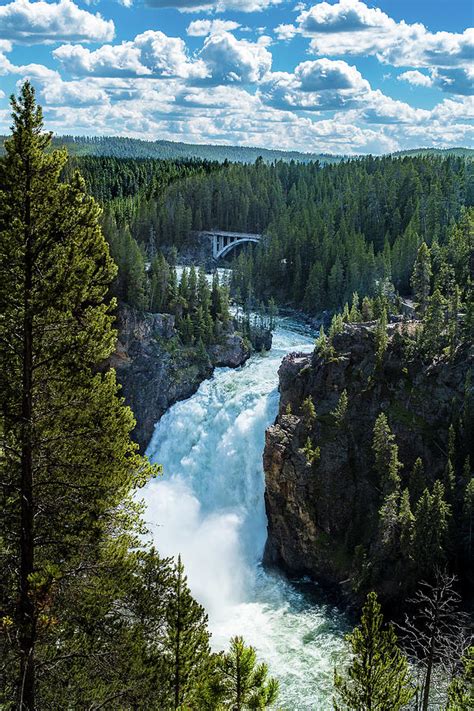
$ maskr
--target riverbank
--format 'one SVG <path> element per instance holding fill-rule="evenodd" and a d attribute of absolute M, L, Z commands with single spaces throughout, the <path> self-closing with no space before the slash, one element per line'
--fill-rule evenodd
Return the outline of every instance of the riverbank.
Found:
<path fill-rule="evenodd" d="M 253 334 L 252 341 L 245 338 L 236 330 L 236 324 L 230 323 L 226 332 L 219 341 L 205 348 L 198 345 L 188 346 L 183 345 L 175 328 L 175 319 L 171 314 L 143 313 L 121 303 L 117 313 L 118 340 L 116 350 L 110 360 L 110 365 L 115 368 L 126 402 L 133 410 L 137 423 L 133 436 L 143 452 L 149 442 L 155 426 L 163 415 L 173 404 L 194 394 L 202 382 L 212 376 L 216 367 L 238 368 L 246 362 L 254 350 L 270 350 L 272 341 L 271 332 L 267 329 L 261 329 Z"/>

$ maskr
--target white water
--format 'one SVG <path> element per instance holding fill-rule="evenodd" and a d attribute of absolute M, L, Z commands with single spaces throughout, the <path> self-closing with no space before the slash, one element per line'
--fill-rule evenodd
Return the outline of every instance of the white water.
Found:
<path fill-rule="evenodd" d="M 272 351 L 266 356 L 255 355 L 240 370 L 218 369 L 212 379 L 204 382 L 194 396 L 173 406 L 159 422 L 147 451 L 149 458 L 164 465 L 164 476 L 148 485 L 144 495 L 147 506 L 146 518 L 158 550 L 164 555 L 182 555 L 192 592 L 208 611 L 214 649 L 225 649 L 231 635 L 240 634 L 254 646 L 281 683 L 280 706 L 290 711 L 331 709 L 331 687 L 334 664 L 340 653 L 345 620 L 342 614 L 324 601 L 316 589 L 308 584 L 293 585 L 280 576 L 265 572 L 260 564 L 266 537 L 262 459 L 265 428 L 273 422 L 278 408 L 278 368 L 284 355 L 293 350 L 311 351 L 314 339 L 297 324 L 284 318 L 275 331 Z"/>

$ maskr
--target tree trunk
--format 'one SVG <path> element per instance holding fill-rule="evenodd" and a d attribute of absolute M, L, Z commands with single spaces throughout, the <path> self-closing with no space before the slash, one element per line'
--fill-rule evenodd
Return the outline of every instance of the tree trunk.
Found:
<path fill-rule="evenodd" d="M 428 711 L 430 689 L 431 683 L 431 678 L 435 652 L 436 639 L 438 623 L 439 590 L 437 592 L 437 602 L 438 604 L 436 608 L 431 631 L 431 636 L 428 656 L 427 661 L 427 670 L 424 685 L 422 705 L 422 711 Z"/>
<path fill-rule="evenodd" d="M 20 486 L 21 508 L 19 597 L 18 606 L 20 659 L 19 700 L 21 709 L 29 711 L 35 710 L 35 663 L 34 652 L 36 629 L 34 602 L 30 589 L 30 577 L 34 569 L 34 529 L 33 488 L 32 423 L 32 387 L 33 365 L 33 323 L 31 297 L 32 293 L 32 260 L 31 210 L 30 199 L 31 177 L 28 164 L 25 194 L 25 263 L 24 288 L 22 398 L 21 411 L 22 422 L 21 443 L 21 479 Z"/>
<path fill-rule="evenodd" d="M 181 608 L 181 570 L 179 570 L 178 575 L 177 598 L 176 602 L 177 608 L 177 624 L 176 635 L 175 658 L 174 697 L 174 706 L 176 710 L 180 706 L 181 678 L 180 664 L 181 654 Z"/>

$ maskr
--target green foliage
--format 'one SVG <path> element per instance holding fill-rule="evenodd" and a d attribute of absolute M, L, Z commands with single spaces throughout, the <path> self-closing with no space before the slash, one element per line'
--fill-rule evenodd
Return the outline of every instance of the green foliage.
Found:
<path fill-rule="evenodd" d="M 462 661 L 463 665 L 462 674 L 452 680 L 448 692 L 448 703 L 446 711 L 471 711 L 474 706 L 474 646 L 470 646 L 467 651 L 465 656 Z"/>
<path fill-rule="evenodd" d="M 314 447 L 311 439 L 308 435 L 305 444 L 303 448 L 304 453 L 309 464 L 313 464 L 319 461 L 321 453 L 320 451 L 320 447 Z"/>
<path fill-rule="evenodd" d="M 425 354 L 428 358 L 432 358 L 440 353 L 444 340 L 446 321 L 446 301 L 439 290 L 440 289 L 436 289 L 430 298 L 423 323 L 423 327 L 421 339 L 422 348 Z"/>
<path fill-rule="evenodd" d="M 414 695 L 409 673 L 407 659 L 397 646 L 397 638 L 392 625 L 385 625 L 376 594 L 371 591 L 363 608 L 361 622 L 347 638 L 352 658 L 350 664 L 344 672 L 335 671 L 334 680 L 334 708 L 338 711 L 357 709 L 366 709 L 372 711 L 397 711 L 403 708 Z"/>
<path fill-rule="evenodd" d="M 431 289 L 431 280 L 432 274 L 430 252 L 427 244 L 423 242 L 418 250 L 411 278 L 411 286 L 421 314 L 425 314 Z"/>
<path fill-rule="evenodd" d="M 193 694 L 206 672 L 208 659 L 210 653 L 209 646 L 210 635 L 207 629 L 207 616 L 203 608 L 192 597 L 187 582 L 180 556 L 174 570 L 172 592 L 166 612 L 166 621 L 167 625 L 164 649 L 164 657 L 169 668 L 169 678 L 171 695 L 174 709 L 192 703 Z"/>
<path fill-rule="evenodd" d="M 235 637 L 231 639 L 229 652 L 218 656 L 217 667 L 219 678 L 218 696 L 223 708 L 231 708 L 237 711 L 243 711 L 253 709 L 267 709 L 275 703 L 278 697 L 278 682 L 272 677 L 268 677 L 268 667 L 263 663 L 258 663 L 254 647 L 246 646 L 242 637 Z"/>
<path fill-rule="evenodd" d="M 362 305 L 361 312 L 362 320 L 366 322 L 374 320 L 374 312 L 373 303 L 370 298 L 366 296 L 362 301 Z"/>
<path fill-rule="evenodd" d="M 408 294 L 413 267 L 421 243 L 435 244 L 456 258 L 456 270 L 463 262 L 451 226 L 470 199 L 468 184 L 473 165 L 460 158 L 413 157 L 401 159 L 372 157 L 321 167 L 319 163 L 293 164 L 280 161 L 271 166 L 260 160 L 249 165 L 192 160 L 139 160 L 83 157 L 76 160 L 92 193 L 105 205 L 104 228 L 107 239 L 112 243 L 114 233 L 127 227 L 148 261 L 152 260 L 158 250 L 167 251 L 172 246 L 180 248 L 193 242 L 192 230 L 209 229 L 218 225 L 219 229 L 264 233 L 266 238 L 251 251 L 241 251 L 235 259 L 232 287 L 245 304 L 250 296 L 257 303 L 273 298 L 282 303 L 290 301 L 311 313 L 340 308 L 357 292 L 363 297 L 376 294 L 378 284 L 393 281 L 396 289 Z M 357 305 L 349 311 L 349 321 L 360 320 Z M 442 199 L 447 208 L 442 212 L 438 210 Z M 363 318 L 370 321 L 367 307 Z"/>
<path fill-rule="evenodd" d="M 51 667 L 64 674 L 68 663 L 62 646 L 78 599 L 82 597 L 83 616 L 76 624 L 83 630 L 103 596 L 101 573 L 108 561 L 123 559 L 128 541 L 135 542 L 137 505 L 132 501 L 132 491 L 154 473 L 148 462 L 140 457 L 129 435 L 135 424 L 131 411 L 123 404 L 113 370 L 97 370 L 114 349 L 116 335 L 112 327 L 114 302 L 107 302 L 108 289 L 116 271 L 99 226 L 99 208 L 85 192 L 83 180 L 76 173 L 69 184 L 58 179 L 66 160 L 65 152 L 47 152 L 51 136 L 42 132 L 42 116 L 30 84 L 25 82 L 18 100 L 12 99 L 14 125 L 12 136 L 5 142 L 6 154 L 0 165 L 0 289 L 3 315 L 0 321 L 2 416 L 1 424 L 2 512 L 2 569 L 5 574 L 2 586 L 4 613 L 14 621 L 5 651 L 8 683 L 6 693 L 10 700 L 16 691 L 25 708 L 33 709 Z M 67 654 L 84 654 L 83 633 L 71 637 Z M 97 598 L 90 599 L 90 589 L 98 589 Z"/>
<path fill-rule="evenodd" d="M 348 390 L 344 389 L 341 394 L 337 405 L 335 409 L 330 413 L 335 417 L 335 421 L 338 426 L 342 426 L 345 420 L 347 415 L 348 403 L 348 398 L 347 391 Z"/>
<path fill-rule="evenodd" d="M 446 558 L 446 548 L 448 532 L 448 524 L 451 513 L 451 507 L 445 500 L 445 492 L 443 484 L 438 480 L 434 484 L 431 494 L 426 488 L 416 505 L 413 535 L 413 556 L 420 574 L 430 575 L 435 568 L 444 565 Z"/>
<path fill-rule="evenodd" d="M 316 410 L 311 396 L 308 396 L 303 402 L 301 406 L 301 412 L 306 428 L 310 429 L 313 425 L 316 419 Z"/>
<path fill-rule="evenodd" d="M 385 413 L 380 413 L 376 420 L 374 427 L 372 447 L 375 463 L 375 470 L 378 476 L 382 492 L 386 494 L 391 493 L 399 488 L 400 482 L 399 470 L 402 466 L 398 458 L 398 447 L 394 440 L 394 436 L 390 429 Z"/>
<path fill-rule="evenodd" d="M 160 471 L 139 455 L 129 435 L 135 424 L 131 411 L 124 404 L 113 372 L 104 365 L 115 348 L 116 334 L 112 327 L 115 302 L 109 298 L 110 286 L 117 272 L 99 226 L 99 207 L 85 192 L 83 179 L 75 173 L 69 182 L 59 180 L 67 157 L 63 152 L 49 152 L 50 136 L 42 132 L 42 116 L 28 81 L 13 101 L 14 129 L 0 164 L 0 303 L 0 378 L 2 398 L 0 429 L 0 462 L 2 481 L 1 559 L 2 644 L 0 705 L 4 708 L 42 709 L 77 708 L 146 708 L 152 711 L 171 711 L 184 705 L 200 708 L 202 692 L 217 667 L 210 652 L 206 613 L 190 594 L 180 559 L 176 565 L 142 544 L 144 529 L 135 490 Z M 152 268 L 155 288 L 152 297 L 158 303 L 169 302 L 195 329 L 215 305 L 219 325 L 228 318 L 226 297 L 216 282 L 213 294 L 194 271 L 182 282 L 181 293 L 164 260 L 159 257 Z M 259 665 L 248 680 L 243 704 L 271 703 L 276 695 L 276 682 L 266 679 L 266 669 Z M 133 245 L 125 257 L 131 260 L 127 289 L 134 283 L 133 298 L 140 299 L 142 264 Z M 160 282 L 169 273 L 167 285 Z"/>
<path fill-rule="evenodd" d="M 423 493 L 426 487 L 426 478 L 423 463 L 419 456 L 415 461 L 410 476 L 409 485 L 411 504 L 416 503 Z"/>
<path fill-rule="evenodd" d="M 319 331 L 318 337 L 315 342 L 315 347 L 321 358 L 328 360 L 332 358 L 334 354 L 334 348 L 332 344 L 332 340 L 326 335 L 323 324 Z"/>
<path fill-rule="evenodd" d="M 388 345 L 387 322 L 387 314 L 384 308 L 377 322 L 374 335 L 375 347 L 375 352 L 376 368 L 381 368 L 383 361 Z"/>

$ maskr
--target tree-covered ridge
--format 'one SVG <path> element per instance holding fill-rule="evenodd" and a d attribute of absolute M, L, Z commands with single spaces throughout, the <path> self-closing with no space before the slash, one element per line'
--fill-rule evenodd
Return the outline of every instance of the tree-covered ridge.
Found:
<path fill-rule="evenodd" d="M 53 137 L 53 147 L 57 148 L 66 147 L 70 156 L 99 156 L 134 159 L 153 158 L 169 160 L 196 158 L 202 160 L 222 162 L 226 161 L 252 163 L 260 156 L 267 162 L 273 162 L 277 160 L 292 161 L 303 163 L 318 161 L 325 163 L 339 162 L 344 156 L 333 154 L 268 149 L 263 147 L 203 144 L 192 144 L 175 141 L 158 140 L 154 141 L 116 136 L 84 136 L 65 135 Z M 444 149 L 428 148 L 411 149 L 394 153 L 395 156 L 416 155 L 452 155 L 470 158 L 474 156 L 474 150 L 463 146 Z M 5 137 L 0 135 L 0 152 L 2 151 Z"/>
<path fill-rule="evenodd" d="M 120 238 L 126 251 L 131 237 L 141 251 L 144 261 L 150 260 L 158 250 L 182 249 L 196 243 L 192 231 L 212 228 L 263 233 L 265 239 L 252 251 L 241 253 L 236 260 L 232 287 L 244 301 L 274 297 L 281 303 L 302 307 L 309 313 L 339 308 L 357 291 L 361 296 L 374 294 L 383 281 L 391 282 L 402 293 L 409 293 L 412 269 L 421 241 L 436 250 L 445 244 L 454 221 L 458 219 L 463 206 L 472 204 L 474 199 L 473 163 L 458 157 L 367 158 L 342 162 L 337 165 L 303 164 L 279 162 L 268 165 L 260 159 L 250 165 L 236 164 L 182 163 L 90 158 L 77 160 L 92 190 L 104 205 L 104 231 L 109 242 Z"/>
<path fill-rule="evenodd" d="M 71 156 L 103 156 L 132 159 L 153 158 L 169 160 L 197 158 L 206 161 L 253 163 L 260 156 L 267 162 L 272 162 L 276 160 L 308 162 L 319 160 L 325 162 L 337 162 L 344 157 L 325 153 L 308 153 L 271 149 L 261 147 L 203 144 L 192 144 L 175 141 L 160 140 L 152 141 L 124 137 L 110 136 L 78 136 L 64 135 L 53 138 L 53 147 L 65 147 Z M 0 149 L 3 142 L 4 137 L 0 137 Z"/>
<path fill-rule="evenodd" d="M 399 581 L 398 596 L 408 593 L 421 579 L 432 580 L 438 570 L 446 566 L 458 575 L 467 590 L 472 583 L 474 509 L 472 467 L 474 433 L 472 415 L 472 387 L 470 370 L 466 365 L 469 348 L 474 338 L 474 301 L 472 285 L 472 270 L 474 227 L 474 209 L 463 211 L 459 222 L 452 227 L 444 246 L 433 243 L 431 249 L 423 242 L 419 248 L 411 278 L 417 318 L 409 321 L 400 315 L 389 327 L 387 320 L 397 303 L 384 295 L 372 300 L 366 297 L 361 306 L 355 293 L 350 309 L 347 303 L 342 313 L 334 316 L 328 336 L 321 332 L 317 342 L 317 355 L 324 360 L 336 364 L 341 355 L 336 344 L 344 337 L 344 324 L 371 322 L 370 327 L 374 365 L 363 391 L 385 386 L 385 411 L 380 412 L 373 424 L 372 451 L 372 482 L 377 492 L 378 512 L 375 519 L 366 507 L 366 520 L 360 539 L 351 541 L 355 551 L 354 586 L 380 587 L 389 578 Z M 419 449 L 400 448 L 392 427 L 401 425 L 399 409 L 403 409 L 401 389 L 409 392 L 414 413 L 420 411 L 416 390 L 431 368 L 444 367 L 448 381 L 456 369 L 465 374 L 464 391 L 443 405 L 443 419 L 436 422 L 439 434 L 433 443 L 422 417 L 413 413 L 412 428 L 419 433 Z M 352 427 L 347 418 L 348 394 L 343 391 L 331 425 L 338 428 Z M 442 459 L 442 465 L 427 467 L 423 452 L 437 445 L 440 449 L 435 459 Z M 367 545 L 367 532 L 372 526 L 372 542 Z M 321 444 L 316 438 L 312 446 Z"/>
<path fill-rule="evenodd" d="M 162 160 L 150 158 L 135 159 L 127 158 L 82 156 L 80 157 L 70 157 L 64 169 L 63 175 L 66 180 L 70 180 L 75 171 L 79 170 L 86 183 L 87 190 L 103 205 L 109 201 L 121 198 L 127 198 L 135 196 L 141 193 L 148 197 L 157 197 L 173 182 L 194 174 L 204 175 L 220 167 L 219 163 L 193 159 L 171 160 Z"/>
<path fill-rule="evenodd" d="M 287 191 L 286 206 L 266 230 L 267 238 L 253 253 L 238 259 L 235 281 L 243 294 L 253 292 L 260 296 L 270 292 L 284 302 L 303 306 L 309 313 L 317 313 L 324 309 L 341 307 L 356 290 L 362 295 L 375 293 L 381 281 L 389 280 L 403 293 L 409 292 L 411 271 L 421 241 L 436 245 L 444 244 L 453 221 L 458 219 L 462 207 L 473 203 L 472 166 L 459 158 L 430 158 L 369 158 L 325 167 L 309 176 L 304 166 L 298 173 L 299 178 Z"/>

